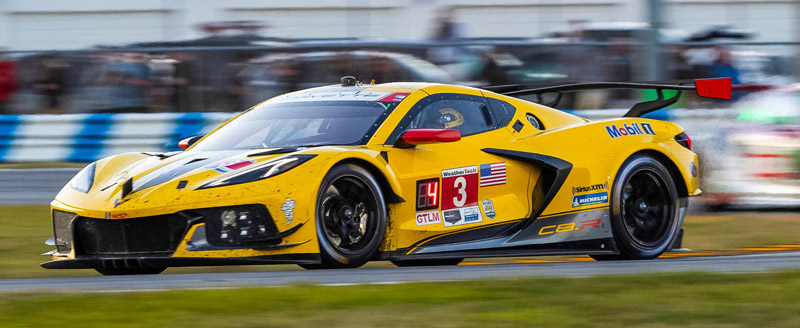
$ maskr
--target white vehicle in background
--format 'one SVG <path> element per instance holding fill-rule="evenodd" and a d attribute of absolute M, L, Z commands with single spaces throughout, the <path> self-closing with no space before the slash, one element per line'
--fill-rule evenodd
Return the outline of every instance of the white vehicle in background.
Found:
<path fill-rule="evenodd" d="M 734 108 L 740 112 L 735 122 L 725 128 L 719 130 L 711 140 L 704 141 L 702 149 L 697 149 L 703 169 L 701 183 L 704 194 L 701 200 L 711 208 L 777 208 L 800 207 L 800 84 L 794 84 L 789 86 L 751 95 L 737 103 Z"/>

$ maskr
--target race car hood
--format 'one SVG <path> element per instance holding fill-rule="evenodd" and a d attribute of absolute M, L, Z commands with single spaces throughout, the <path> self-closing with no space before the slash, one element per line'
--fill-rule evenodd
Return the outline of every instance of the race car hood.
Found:
<path fill-rule="evenodd" d="M 97 162 L 92 186 L 87 193 L 78 192 L 68 184 L 57 195 L 55 201 L 78 208 L 102 211 L 135 207 L 144 207 L 173 206 L 177 204 L 207 201 L 208 200 L 188 195 L 204 185 L 279 157 L 305 153 L 314 154 L 307 149 L 284 148 L 220 151 L 191 151 L 159 154 L 141 153 L 129 153 L 112 156 Z"/>

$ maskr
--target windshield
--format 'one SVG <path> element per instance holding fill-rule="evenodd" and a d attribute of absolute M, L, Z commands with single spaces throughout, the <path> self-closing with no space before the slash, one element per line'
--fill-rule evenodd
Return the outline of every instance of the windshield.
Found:
<path fill-rule="evenodd" d="M 252 149 L 257 148 L 275 148 L 328 145 L 352 145 L 365 143 L 371 128 L 386 110 L 387 106 L 380 102 L 370 101 L 307 101 L 309 102 L 266 103 L 243 114 L 199 142 L 193 149 L 202 151 Z"/>

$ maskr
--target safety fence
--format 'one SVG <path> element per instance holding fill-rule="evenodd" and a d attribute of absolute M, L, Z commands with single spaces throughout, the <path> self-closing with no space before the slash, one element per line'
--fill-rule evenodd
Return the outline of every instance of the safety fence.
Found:
<path fill-rule="evenodd" d="M 0 162 L 89 162 L 111 155 L 127 152 L 154 152 L 178 150 L 177 143 L 184 138 L 207 133 L 236 114 L 226 113 L 163 113 L 141 114 L 75 114 L 53 115 L 0 115 Z M 647 115 L 648 118 L 679 122 L 694 138 L 703 139 L 701 135 L 710 131 L 707 123 L 731 120 L 735 117 L 735 113 L 728 109 L 698 109 L 692 110 L 671 109 L 657 111 Z M 592 120 L 602 119 L 622 116 L 626 110 L 620 109 L 592 110 L 568 111 Z"/>

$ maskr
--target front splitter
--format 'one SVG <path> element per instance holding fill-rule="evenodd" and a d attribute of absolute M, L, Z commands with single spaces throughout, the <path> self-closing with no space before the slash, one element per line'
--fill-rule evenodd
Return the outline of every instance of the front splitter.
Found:
<path fill-rule="evenodd" d="M 85 258 L 58 260 L 49 261 L 41 264 L 41 267 L 47 269 L 84 269 L 107 268 L 146 268 L 169 267 L 208 266 L 245 265 L 274 264 L 317 264 L 321 262 L 321 258 L 319 254 L 288 254 L 284 255 L 277 255 L 258 257 L 234 258 L 204 258 L 182 257 L 121 257 Z"/>

